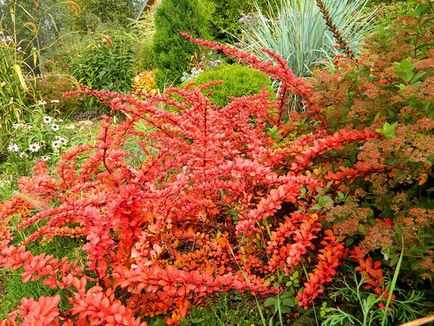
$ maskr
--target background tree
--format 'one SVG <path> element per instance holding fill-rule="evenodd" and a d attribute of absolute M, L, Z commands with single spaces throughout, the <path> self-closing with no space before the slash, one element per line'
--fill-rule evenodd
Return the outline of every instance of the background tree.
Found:
<path fill-rule="evenodd" d="M 63 36 L 70 31 L 70 27 L 71 17 L 74 17 L 80 13 L 80 8 L 78 4 L 73 1 L 60 2 L 56 0 L 46 0 L 39 2 L 32 0 L 5 0 L 0 2 L 0 30 L 13 38 L 15 43 L 19 46 L 19 50 L 23 55 L 27 67 L 37 73 L 40 73 L 40 64 L 42 63 L 45 52 L 55 45 Z"/>
<path fill-rule="evenodd" d="M 153 44 L 158 71 L 156 76 L 158 85 L 161 89 L 165 83 L 178 83 L 184 71 L 186 71 L 194 53 L 199 51 L 198 46 L 181 37 L 179 33 L 184 32 L 202 38 L 209 38 L 210 34 L 210 24 L 213 7 L 208 1 L 202 0 L 164 0 L 157 10 L 155 18 L 156 30 Z"/>
<path fill-rule="evenodd" d="M 256 12 L 258 8 L 265 12 L 267 12 L 269 8 L 276 9 L 278 6 L 279 1 L 260 0 L 252 1 L 226 0 L 210 0 L 215 9 L 211 23 L 214 38 L 218 40 L 231 43 L 237 41 L 241 33 L 241 25 L 239 21 L 243 16 L 253 12 Z"/>
<path fill-rule="evenodd" d="M 94 31 L 100 23 L 120 26 L 125 27 L 129 24 L 130 20 L 133 16 L 134 6 L 137 1 L 133 2 L 128 0 L 127 1 L 111 0 L 77 0 L 77 2 L 80 6 L 81 10 L 80 14 L 74 21 L 74 28 L 78 30 L 87 31 Z"/>

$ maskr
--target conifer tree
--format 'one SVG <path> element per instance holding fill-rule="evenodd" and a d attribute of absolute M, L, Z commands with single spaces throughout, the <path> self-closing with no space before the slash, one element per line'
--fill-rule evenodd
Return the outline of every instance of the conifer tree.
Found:
<path fill-rule="evenodd" d="M 174 84 L 178 83 L 183 72 L 187 70 L 190 63 L 195 52 L 199 52 L 198 46 L 181 37 L 179 33 L 183 32 L 203 38 L 209 38 L 209 26 L 213 9 L 212 5 L 207 0 L 164 0 L 157 10 L 155 19 L 156 31 L 154 38 L 154 49 L 158 71 L 156 76 L 158 85 L 161 89 L 166 84 Z"/>

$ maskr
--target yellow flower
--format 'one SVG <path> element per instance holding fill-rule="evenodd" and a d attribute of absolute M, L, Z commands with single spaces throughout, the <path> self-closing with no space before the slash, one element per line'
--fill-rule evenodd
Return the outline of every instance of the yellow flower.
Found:
<path fill-rule="evenodd" d="M 133 78 L 132 89 L 133 87 L 133 93 L 137 95 L 144 94 L 146 95 L 151 94 L 155 94 L 157 93 L 157 89 L 155 79 L 155 70 L 148 70 L 141 73 Z"/>

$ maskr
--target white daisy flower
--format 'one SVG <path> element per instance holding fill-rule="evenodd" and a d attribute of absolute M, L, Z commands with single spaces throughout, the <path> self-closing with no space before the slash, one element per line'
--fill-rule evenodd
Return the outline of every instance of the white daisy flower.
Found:
<path fill-rule="evenodd" d="M 32 152 L 38 152 L 40 148 L 40 144 L 38 143 L 33 143 L 29 146 L 29 150 Z"/>
<path fill-rule="evenodd" d="M 10 144 L 8 147 L 8 151 L 11 152 L 19 152 L 19 148 L 17 144 Z"/>
<path fill-rule="evenodd" d="M 38 105 L 43 106 L 44 106 L 48 103 L 46 101 L 42 100 L 38 100 L 37 104 L 38 102 Z"/>
<path fill-rule="evenodd" d="M 56 149 L 60 148 L 62 144 L 61 144 L 60 140 L 54 140 L 51 145 L 54 149 Z"/>
<path fill-rule="evenodd" d="M 53 131 L 58 131 L 60 129 L 59 125 L 55 124 L 53 124 L 52 123 L 51 128 Z"/>
<path fill-rule="evenodd" d="M 56 104 L 60 102 L 59 100 L 55 99 L 56 100 L 52 100 L 49 102 Z"/>
<path fill-rule="evenodd" d="M 44 161 L 47 161 L 51 158 L 49 156 L 45 155 L 40 158 L 40 159 Z"/>
<path fill-rule="evenodd" d="M 66 145 L 68 141 L 67 140 L 66 138 L 60 136 L 56 136 L 55 139 L 55 140 L 59 141 L 62 145 Z"/>
<path fill-rule="evenodd" d="M 42 119 L 45 124 L 47 124 L 51 123 L 53 119 L 51 118 L 53 117 L 48 116 L 44 116 L 43 119 Z"/>

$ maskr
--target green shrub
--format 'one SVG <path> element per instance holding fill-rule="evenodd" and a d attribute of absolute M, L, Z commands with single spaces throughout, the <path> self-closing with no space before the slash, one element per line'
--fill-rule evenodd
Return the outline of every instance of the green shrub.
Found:
<path fill-rule="evenodd" d="M 81 52 L 72 60 L 70 71 L 75 78 L 81 83 L 91 88 L 101 90 L 107 90 L 126 93 L 130 91 L 133 74 L 134 51 L 133 50 L 133 38 L 129 35 L 125 33 L 121 34 L 117 33 L 110 33 L 107 35 L 101 34 L 91 39 L 83 45 Z M 85 107 L 90 108 L 96 104 L 90 98 Z"/>
<path fill-rule="evenodd" d="M 75 90 L 79 87 L 77 80 L 73 76 L 66 74 L 52 73 L 48 73 L 36 79 L 35 85 L 37 93 L 47 102 L 46 109 L 48 113 L 55 115 L 59 113 L 64 117 L 69 117 L 78 111 L 82 103 L 82 100 L 76 97 L 63 97 L 64 92 Z"/>
<path fill-rule="evenodd" d="M 91 88 L 109 90 L 119 92 L 128 92 L 131 87 L 131 79 L 133 75 L 132 68 L 134 56 L 132 40 L 125 34 L 115 34 L 109 35 L 99 35 L 86 44 L 73 62 L 70 69 L 75 78 L 80 82 Z"/>
<path fill-rule="evenodd" d="M 221 106 L 227 105 L 230 101 L 228 97 L 240 97 L 259 93 L 264 86 L 269 92 L 273 92 L 269 78 L 261 72 L 257 70 L 244 66 L 236 64 L 232 65 L 226 64 L 221 64 L 215 68 L 204 72 L 194 79 L 192 80 L 195 84 L 200 85 L 217 80 L 222 80 L 224 85 L 216 85 L 210 88 L 213 92 L 210 98 L 214 104 Z"/>
<path fill-rule="evenodd" d="M 137 50 L 136 55 L 137 60 L 134 67 L 135 72 L 140 72 L 146 70 L 151 70 L 156 67 L 155 56 L 153 49 L 153 45 L 152 42 L 145 42 L 141 41 L 137 46 Z"/>
<path fill-rule="evenodd" d="M 365 179 L 361 178 L 341 188 L 342 194 L 339 204 L 329 209 L 327 221 L 332 222 L 337 236 L 361 240 L 360 245 L 374 253 L 383 261 L 383 269 L 395 266 L 404 248 L 403 262 L 400 269 L 399 282 L 408 289 L 423 291 L 427 296 L 432 296 L 432 245 L 432 234 L 434 203 L 432 192 L 434 188 L 433 166 L 434 158 L 434 130 L 433 83 L 434 77 L 432 43 L 432 20 L 434 8 L 425 1 L 385 29 L 381 29 L 366 42 L 366 51 L 362 62 L 357 65 L 348 65 L 345 60 L 338 60 L 333 71 L 321 70 L 316 72 L 312 80 L 324 115 L 319 119 L 326 122 L 330 131 L 338 130 L 343 127 L 360 128 L 368 127 L 382 134 L 384 139 L 369 140 L 361 147 L 357 157 L 363 166 L 388 166 L 385 170 Z M 348 157 L 354 160 L 356 155 L 349 152 Z"/>
<path fill-rule="evenodd" d="M 213 9 L 209 2 L 202 0 L 164 0 L 157 10 L 155 18 L 156 30 L 154 38 L 154 49 L 157 69 L 157 85 L 161 88 L 166 84 L 178 83 L 183 73 L 187 68 L 192 59 L 193 54 L 200 51 L 198 46 L 181 37 L 179 33 L 184 32 L 196 37 L 209 38 L 209 26 Z"/>

